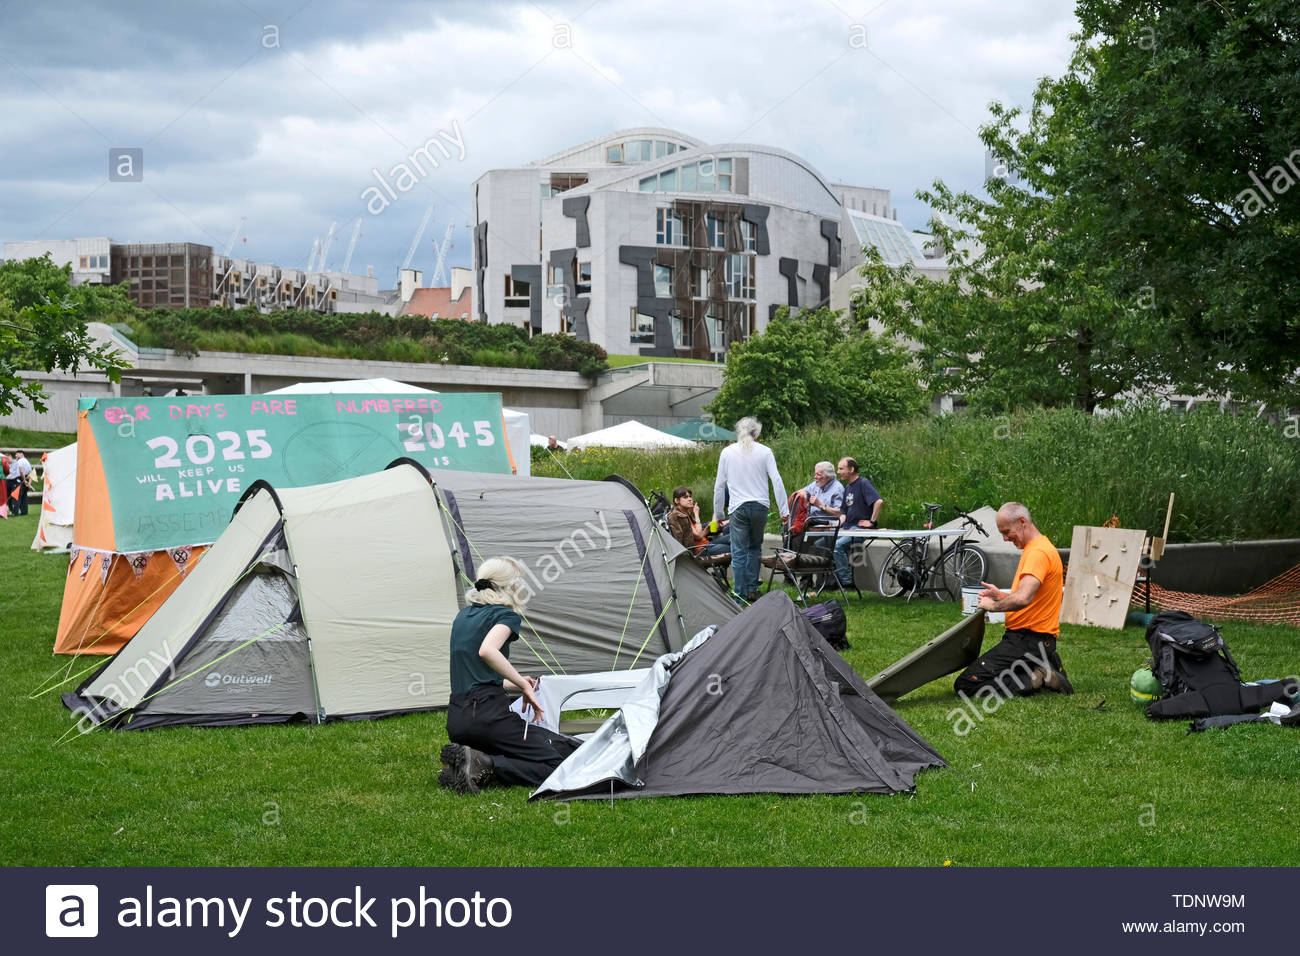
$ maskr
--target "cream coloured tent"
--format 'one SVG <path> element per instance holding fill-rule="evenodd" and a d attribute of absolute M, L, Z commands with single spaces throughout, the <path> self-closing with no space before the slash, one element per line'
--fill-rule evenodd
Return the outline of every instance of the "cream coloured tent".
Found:
<path fill-rule="evenodd" d="M 486 556 L 511 555 L 523 562 L 532 596 L 511 659 L 522 672 L 537 675 L 643 668 L 662 653 L 680 649 L 694 632 L 731 619 L 738 610 L 678 544 L 654 523 L 643 500 L 622 482 L 588 482 L 441 471 L 430 474 L 404 460 L 382 472 L 317 486 L 276 490 L 261 481 L 250 487 L 227 528 L 175 592 L 125 647 L 64 701 L 89 724 L 135 729 L 174 724 L 212 725 L 367 718 L 445 706 L 449 695 L 448 654 L 450 624 L 463 603 L 463 591 Z"/>
<path fill-rule="evenodd" d="M 39 524 L 31 548 L 38 551 L 65 551 L 72 545 L 76 489 L 77 447 L 75 443 L 50 452 L 45 456 L 41 490 L 42 500 Z"/>

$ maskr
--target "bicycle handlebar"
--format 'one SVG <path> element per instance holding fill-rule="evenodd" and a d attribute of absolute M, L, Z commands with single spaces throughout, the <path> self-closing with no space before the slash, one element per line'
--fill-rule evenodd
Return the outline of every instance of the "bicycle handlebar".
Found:
<path fill-rule="evenodd" d="M 964 519 L 964 522 L 972 525 L 982 535 L 987 538 L 989 534 L 973 516 L 954 505 L 953 509 L 957 515 Z"/>

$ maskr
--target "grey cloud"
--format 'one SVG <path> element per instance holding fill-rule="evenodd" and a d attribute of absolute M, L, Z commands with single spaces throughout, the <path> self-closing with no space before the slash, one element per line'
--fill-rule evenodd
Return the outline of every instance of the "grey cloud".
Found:
<path fill-rule="evenodd" d="M 666 2 L 650 17 L 644 8 L 607 0 L 583 12 L 590 0 L 509 4 L 255 0 L 204 4 L 48 2 L 0 2 L 0 134 L 5 161 L 0 171 L 0 239 L 28 238 L 104 180 L 108 146 L 145 145 L 147 191 L 129 183 L 105 187 L 60 221 L 53 233 L 149 240 L 181 238 L 221 245 L 242 216 L 249 239 L 237 251 L 287 265 L 304 263 L 313 237 L 342 222 L 330 260 L 340 262 L 372 168 L 388 169 L 453 118 L 463 123 L 467 153 L 464 163 L 449 163 L 378 217 L 365 216 L 353 266 L 373 263 L 385 283 L 398 265 L 429 202 L 439 210 L 415 257 L 428 271 L 448 217 L 457 221 L 451 262 L 467 264 L 471 182 L 489 168 L 519 165 L 615 128 L 664 123 L 712 142 L 740 138 L 790 149 L 834 180 L 888 187 L 905 223 L 920 228 L 928 213 L 911 195 L 939 176 L 960 189 L 980 186 L 984 149 L 974 135 L 990 99 L 1026 102 L 1039 75 L 1063 70 L 1072 23 L 1070 2 L 935 0 L 921 8 L 892 3 L 865 17 L 875 2 L 706 4 Z M 849 25 L 861 16 L 876 52 L 857 51 L 812 77 L 846 50 Z M 548 16 L 572 28 L 575 51 L 552 48 Z M 281 49 L 262 49 L 263 23 L 280 24 Z M 54 98 L 99 130 L 90 130 Z"/>

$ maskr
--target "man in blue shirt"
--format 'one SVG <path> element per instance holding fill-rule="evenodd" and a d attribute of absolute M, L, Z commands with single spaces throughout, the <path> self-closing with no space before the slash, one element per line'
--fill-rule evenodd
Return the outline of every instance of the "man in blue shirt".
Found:
<path fill-rule="evenodd" d="M 869 480 L 859 474 L 859 464 L 851 457 L 844 457 L 838 464 L 837 473 L 844 487 L 844 508 L 842 514 L 842 530 L 861 528 L 866 529 L 876 529 L 884 501 Z M 841 536 L 836 540 L 834 559 L 839 582 L 846 588 L 854 587 L 853 574 L 850 564 L 848 550 L 853 545 L 855 538 Z"/>
<path fill-rule="evenodd" d="M 809 506 L 808 522 L 812 524 L 832 524 L 837 521 L 842 509 L 845 488 L 836 480 L 834 466 L 828 461 L 816 463 L 813 482 L 803 489 L 808 498 Z"/>

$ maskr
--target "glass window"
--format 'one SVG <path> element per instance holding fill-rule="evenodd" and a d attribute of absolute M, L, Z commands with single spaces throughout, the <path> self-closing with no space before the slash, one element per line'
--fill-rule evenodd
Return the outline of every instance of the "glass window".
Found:
<path fill-rule="evenodd" d="M 725 325 L 725 319 L 709 315 L 706 319 L 706 325 L 708 326 L 710 339 L 710 349 L 715 352 L 724 350 L 726 346 Z"/>
<path fill-rule="evenodd" d="M 732 178 L 730 174 L 719 174 L 717 178 L 717 187 L 718 191 L 730 192 L 731 190 Z"/>
<path fill-rule="evenodd" d="M 623 163 L 623 145 L 614 145 L 607 147 L 607 163 Z"/>
<path fill-rule="evenodd" d="M 716 164 L 711 160 L 699 163 L 698 179 L 698 183 L 697 187 L 698 191 L 714 191 L 716 187 Z"/>
<path fill-rule="evenodd" d="M 143 256 L 142 259 L 142 266 L 145 268 L 153 268 L 153 256 Z M 159 264 L 165 265 L 165 261 Z"/>
<path fill-rule="evenodd" d="M 697 164 L 689 164 L 680 168 L 680 187 L 681 191 L 695 191 L 697 188 L 697 172 L 698 168 Z"/>
<path fill-rule="evenodd" d="M 655 291 L 657 297 L 671 297 L 672 293 L 672 271 L 671 267 L 659 265 L 654 265 L 654 271 Z"/>
<path fill-rule="evenodd" d="M 674 341 L 674 346 L 679 349 L 691 348 L 693 344 L 693 324 L 690 318 L 674 312 L 671 317 Z"/>
<path fill-rule="evenodd" d="M 717 162 L 718 172 L 728 174 L 732 173 L 732 159 L 728 158 L 718 159 Z"/>
<path fill-rule="evenodd" d="M 656 244 L 683 246 L 689 245 L 690 219 L 672 210 L 662 207 L 656 210 Z"/>
<path fill-rule="evenodd" d="M 660 191 L 677 191 L 677 169 L 662 171 L 660 177 Z"/>
<path fill-rule="evenodd" d="M 645 343 L 654 344 L 654 321 L 653 317 L 638 312 L 634 305 L 630 310 L 630 341 L 634 343 Z"/>
<path fill-rule="evenodd" d="M 592 274 L 592 264 L 589 262 L 579 262 L 577 266 L 577 275 L 576 294 L 589 294 L 591 290 Z"/>
<path fill-rule="evenodd" d="M 742 219 L 740 222 L 741 235 L 743 247 L 746 251 L 753 252 L 756 248 L 756 230 L 754 224 Z"/>
<path fill-rule="evenodd" d="M 709 269 L 702 267 L 695 270 L 695 285 L 693 289 L 693 297 L 702 298 L 708 297 L 710 284 Z"/>
<path fill-rule="evenodd" d="M 728 255 L 726 262 L 726 276 L 728 296 L 734 299 L 751 299 L 755 298 L 754 273 L 754 257 L 740 254 Z"/>
<path fill-rule="evenodd" d="M 84 269 L 88 268 L 88 258 L 85 256 L 81 256 L 79 259 L 79 268 Z"/>
<path fill-rule="evenodd" d="M 666 152 L 670 155 L 676 152 L 679 147 L 674 143 L 670 142 L 666 144 Z"/>
<path fill-rule="evenodd" d="M 725 221 L 711 215 L 706 218 L 706 226 L 708 234 L 709 248 L 721 250 L 725 247 Z"/>
<path fill-rule="evenodd" d="M 654 158 L 663 158 L 667 153 L 667 148 L 668 144 L 664 141 L 656 140 L 654 143 Z"/>
<path fill-rule="evenodd" d="M 519 307 L 528 307 L 530 303 L 530 283 L 523 281 L 516 281 L 508 273 L 504 278 L 504 293 L 505 297 L 504 306 L 512 308 Z"/>
<path fill-rule="evenodd" d="M 652 192 L 657 191 L 658 183 L 658 175 L 641 179 L 639 183 L 639 191 L 647 191 Z"/>

